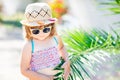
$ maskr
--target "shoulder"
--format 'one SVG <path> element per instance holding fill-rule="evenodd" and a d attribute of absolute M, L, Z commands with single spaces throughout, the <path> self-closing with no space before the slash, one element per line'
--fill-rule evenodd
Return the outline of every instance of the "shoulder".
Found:
<path fill-rule="evenodd" d="M 25 42 L 22 52 L 21 57 L 21 69 L 26 69 L 27 68 L 28 70 L 31 59 L 31 46 L 30 41 L 27 42 Z"/>
<path fill-rule="evenodd" d="M 58 43 L 58 48 L 59 50 L 63 48 L 64 46 L 63 42 L 62 41 L 61 36 L 57 35 L 54 37 L 57 39 Z"/>
<path fill-rule="evenodd" d="M 31 51 L 31 41 L 26 41 L 28 42 L 25 42 L 22 52 L 26 52 L 29 51 L 27 52 Z"/>

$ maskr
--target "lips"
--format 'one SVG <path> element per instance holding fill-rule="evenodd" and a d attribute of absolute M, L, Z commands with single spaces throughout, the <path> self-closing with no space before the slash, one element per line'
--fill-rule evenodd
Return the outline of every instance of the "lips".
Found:
<path fill-rule="evenodd" d="M 45 37 L 43 36 L 38 36 L 41 37 Z"/>

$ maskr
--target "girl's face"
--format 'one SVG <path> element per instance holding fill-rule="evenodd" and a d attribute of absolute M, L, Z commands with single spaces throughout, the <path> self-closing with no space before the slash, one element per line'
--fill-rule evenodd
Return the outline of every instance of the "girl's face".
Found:
<path fill-rule="evenodd" d="M 32 37 L 37 39 L 42 40 L 46 39 L 50 34 L 51 33 L 52 25 L 45 25 L 47 26 L 43 26 L 31 27 L 30 29 Z"/>

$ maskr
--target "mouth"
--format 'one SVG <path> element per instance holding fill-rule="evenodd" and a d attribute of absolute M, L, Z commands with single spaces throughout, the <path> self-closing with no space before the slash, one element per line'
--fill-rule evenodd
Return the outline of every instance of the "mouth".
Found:
<path fill-rule="evenodd" d="M 38 37 L 43 38 L 45 36 L 40 36 Z"/>

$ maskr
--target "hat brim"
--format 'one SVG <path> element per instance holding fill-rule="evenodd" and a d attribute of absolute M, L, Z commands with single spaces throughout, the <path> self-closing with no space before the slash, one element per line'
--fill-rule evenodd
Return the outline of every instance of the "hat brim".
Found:
<path fill-rule="evenodd" d="M 23 20 L 19 22 L 22 24 L 22 25 L 31 27 L 36 26 L 46 25 L 47 24 L 54 23 L 58 20 L 55 18 L 50 18 L 50 19 L 39 21 L 30 22 L 26 20 Z"/>

